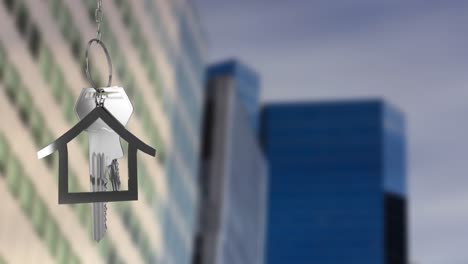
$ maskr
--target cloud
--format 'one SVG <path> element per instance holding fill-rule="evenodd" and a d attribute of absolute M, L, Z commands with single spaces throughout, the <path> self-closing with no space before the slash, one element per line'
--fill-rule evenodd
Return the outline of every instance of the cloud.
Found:
<path fill-rule="evenodd" d="M 383 97 L 404 111 L 408 121 L 409 175 L 411 205 L 411 246 L 412 258 L 418 263 L 425 264 L 468 263 L 468 251 L 464 248 L 468 243 L 468 153 L 468 99 L 468 35 L 466 30 L 468 6 L 468 1 L 407 1 L 399 0 L 377 1 L 373 0 L 337 1 L 322 0 L 316 1 L 216 1 L 198 0 L 201 14 L 211 42 L 212 61 L 235 55 L 250 64 L 262 74 L 264 101 L 292 101 L 304 99 L 372 97 Z"/>

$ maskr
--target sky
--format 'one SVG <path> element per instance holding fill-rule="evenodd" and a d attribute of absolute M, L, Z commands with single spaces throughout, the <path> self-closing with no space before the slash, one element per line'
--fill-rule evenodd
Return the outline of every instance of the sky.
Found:
<path fill-rule="evenodd" d="M 410 248 L 411 260 L 416 264 L 468 264 L 468 51 L 468 0 L 293 0 L 289 1 L 271 0 L 194 0 L 207 41 L 210 62 L 235 57 L 254 68 L 262 78 L 262 103 L 286 101 L 382 97 L 405 113 L 407 125 L 408 149 L 408 186 L 410 206 Z"/>

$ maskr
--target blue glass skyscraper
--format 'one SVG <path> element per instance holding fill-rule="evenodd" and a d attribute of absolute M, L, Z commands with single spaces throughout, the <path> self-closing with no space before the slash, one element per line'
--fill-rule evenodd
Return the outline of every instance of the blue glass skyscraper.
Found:
<path fill-rule="evenodd" d="M 201 163 L 201 171 L 199 180 L 200 192 L 200 210 L 199 231 L 195 239 L 195 252 L 193 260 L 193 264 L 257 264 L 264 263 L 264 253 L 267 185 L 267 165 L 258 140 L 258 133 L 252 126 L 252 120 L 258 118 L 246 109 L 245 92 L 252 92 L 255 97 L 259 93 L 249 86 L 243 86 L 239 65 L 235 62 L 229 62 L 222 65 L 231 65 L 234 69 L 231 75 L 228 70 L 221 74 L 209 75 L 206 88 Z M 257 111 L 258 105 L 251 104 L 251 110 Z"/>
<path fill-rule="evenodd" d="M 286 263 L 355 264 L 397 264 L 406 263 L 407 254 L 406 247 L 405 132 L 403 115 L 380 100 L 314 103 L 269 104 L 262 112 L 262 126 L 261 135 L 266 156 L 269 163 L 270 180 L 267 239 L 267 263 L 272 264 Z"/>
<path fill-rule="evenodd" d="M 242 104 L 246 111 L 252 127 L 256 130 L 258 129 L 258 125 L 260 85 L 259 77 L 252 69 L 236 60 L 232 59 L 208 66 L 207 74 L 209 79 L 215 79 L 221 77 L 229 78 L 230 82 L 229 85 L 233 85 L 241 104 Z"/>

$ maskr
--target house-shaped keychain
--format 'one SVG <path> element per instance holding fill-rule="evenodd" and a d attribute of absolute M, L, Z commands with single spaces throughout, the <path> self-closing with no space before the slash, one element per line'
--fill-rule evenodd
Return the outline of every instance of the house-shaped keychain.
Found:
<path fill-rule="evenodd" d="M 108 62 L 109 70 L 109 75 L 107 88 L 85 88 L 77 102 L 75 110 L 78 116 L 81 120 L 72 128 L 52 143 L 40 150 L 37 154 L 39 159 L 47 156 L 58 150 L 59 154 L 59 185 L 58 196 L 59 204 L 82 203 L 94 203 L 116 201 L 138 200 L 137 157 L 137 149 L 149 155 L 155 156 L 156 150 L 143 142 L 127 130 L 125 126 L 133 110 L 133 108 L 123 88 L 119 87 L 111 87 L 112 77 L 112 64 L 107 48 L 101 40 L 96 38 L 90 40 L 86 49 L 85 57 L 86 65 L 86 75 L 93 87 L 97 87 L 91 77 L 89 65 L 88 54 L 89 49 L 92 43 L 96 43 L 100 45 L 104 51 Z M 68 151 L 67 144 L 82 132 L 92 126 L 97 126 L 107 131 L 112 130 L 112 133 L 96 139 L 90 136 L 90 149 L 97 149 L 98 154 L 103 156 L 102 148 L 113 147 L 114 153 L 117 148 L 117 154 L 111 158 L 123 155 L 118 136 L 128 142 L 128 191 L 122 191 L 117 190 L 111 191 L 106 191 L 99 187 L 97 191 L 89 192 L 76 192 L 70 193 L 68 189 Z M 124 105 L 114 104 L 110 98 L 117 96 L 128 102 L 130 109 L 126 109 Z M 97 171 L 101 171 L 100 176 L 103 176 L 103 169 L 108 161 L 105 157 L 100 157 L 101 161 L 97 167 Z M 102 182 L 102 178 L 95 178 L 91 177 L 92 185 L 105 186 Z M 98 9 L 99 9 L 102 3 L 98 3 Z M 93 160 L 90 154 L 90 162 Z M 126 113 L 125 109 L 130 111 Z M 116 114 L 118 118 L 112 114 Z"/>
<path fill-rule="evenodd" d="M 156 150 L 143 142 L 131 133 L 103 106 L 96 106 L 94 109 L 72 128 L 52 143 L 42 149 L 38 153 L 38 158 L 42 158 L 47 156 L 58 150 L 59 154 L 59 195 L 58 199 L 60 204 L 81 203 L 88 203 L 118 201 L 138 200 L 137 161 L 137 149 L 151 156 L 155 156 Z M 83 131 L 94 123 L 94 122 L 100 119 L 123 139 L 128 142 L 128 191 L 83 192 L 69 193 L 68 186 L 68 153 L 67 144 Z"/>

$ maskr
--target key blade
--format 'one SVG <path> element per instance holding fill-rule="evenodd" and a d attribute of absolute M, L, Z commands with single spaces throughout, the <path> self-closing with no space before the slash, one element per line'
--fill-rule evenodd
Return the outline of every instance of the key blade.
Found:
<path fill-rule="evenodd" d="M 107 190 L 106 165 L 106 156 L 102 153 L 93 153 L 91 159 L 91 192 L 101 192 Z M 106 222 L 106 216 L 107 210 L 106 203 L 101 202 L 97 203 L 92 203 L 92 211 L 93 239 L 99 242 L 105 234 L 107 229 Z"/>
<path fill-rule="evenodd" d="M 97 242 L 99 242 L 104 236 L 107 230 L 106 221 L 106 214 L 107 208 L 106 203 L 93 203 L 92 207 L 93 227 L 93 239 Z"/>

